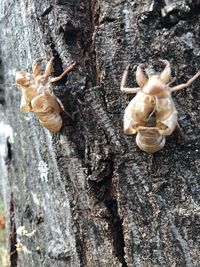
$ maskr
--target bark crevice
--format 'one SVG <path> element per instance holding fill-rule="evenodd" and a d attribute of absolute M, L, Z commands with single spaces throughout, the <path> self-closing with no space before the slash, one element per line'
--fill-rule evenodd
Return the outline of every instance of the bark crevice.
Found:
<path fill-rule="evenodd" d="M 125 258 L 125 243 L 124 239 L 123 228 L 122 226 L 123 222 L 120 218 L 119 214 L 118 213 L 118 207 L 117 200 L 115 199 L 110 198 L 110 199 L 104 201 L 105 205 L 110 213 L 111 215 L 111 217 L 109 221 L 109 224 L 113 238 L 113 244 L 115 251 L 117 257 L 122 265 L 122 267 L 126 267 L 128 266 L 126 261 Z"/>
<path fill-rule="evenodd" d="M 15 217 L 14 202 L 13 197 L 13 193 L 11 193 L 10 202 L 10 230 L 9 234 L 10 244 L 10 265 L 13 267 L 17 267 L 18 254 L 16 244 L 17 246 L 17 235 L 16 230 Z"/>

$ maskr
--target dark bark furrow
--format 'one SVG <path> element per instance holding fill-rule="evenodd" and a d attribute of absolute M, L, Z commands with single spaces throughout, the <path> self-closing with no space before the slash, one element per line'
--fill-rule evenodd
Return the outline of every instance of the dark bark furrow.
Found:
<path fill-rule="evenodd" d="M 10 248 L 10 263 L 12 267 L 16 267 L 18 266 L 17 262 L 18 258 L 18 253 L 16 249 L 17 241 L 16 227 L 15 222 L 15 218 L 14 220 L 15 213 L 13 199 L 13 194 L 11 194 L 10 199 L 10 224 L 9 238 Z"/>

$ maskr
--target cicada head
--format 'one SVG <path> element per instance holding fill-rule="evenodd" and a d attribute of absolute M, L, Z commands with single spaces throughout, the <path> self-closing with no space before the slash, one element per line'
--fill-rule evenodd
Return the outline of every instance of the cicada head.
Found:
<path fill-rule="evenodd" d="M 150 76 L 147 83 L 145 85 L 142 89 L 143 92 L 149 95 L 156 96 L 161 94 L 165 92 L 166 86 L 160 79 L 159 76 L 155 75 L 154 76 Z"/>
<path fill-rule="evenodd" d="M 142 89 L 143 92 L 150 95 L 156 96 L 168 94 L 168 89 L 167 91 L 168 85 L 166 85 L 170 82 L 171 76 L 171 70 L 169 62 L 166 60 L 158 60 L 160 61 L 164 64 L 166 65 L 163 71 L 159 74 L 152 74 L 149 69 L 147 72 L 148 77 L 148 81 L 145 84 Z"/>
<path fill-rule="evenodd" d="M 24 71 L 17 71 L 16 74 L 15 81 L 17 85 L 21 86 L 25 87 L 23 86 L 28 86 L 30 85 L 30 81 L 32 80 L 31 76 L 32 75 Z"/>

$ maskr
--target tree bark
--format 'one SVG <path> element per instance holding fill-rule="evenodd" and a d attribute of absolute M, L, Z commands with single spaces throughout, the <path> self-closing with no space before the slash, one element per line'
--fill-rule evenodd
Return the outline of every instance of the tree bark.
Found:
<path fill-rule="evenodd" d="M 150 63 L 155 62 L 160 58 L 169 60 L 178 83 L 186 82 L 199 68 L 200 15 L 199 8 L 199 1 L 148 1 L 130 1 L 114 0 L 110 1 L 70 0 L 41 1 L 29 0 L 21 1 L 1 0 L 0 20 L 1 26 L 0 40 L 1 58 L 0 74 L 1 128 L 1 190 L 5 201 L 9 244 L 8 254 L 10 266 L 30 267 L 41 266 L 93 266 L 97 267 L 140 266 L 199 266 L 200 258 L 199 221 L 200 213 L 199 198 L 200 186 L 199 179 L 200 169 L 199 152 L 200 98 L 198 87 L 200 80 L 196 81 L 189 89 L 174 94 L 174 98 L 179 115 L 179 122 L 186 138 L 179 136 L 177 131 L 168 138 L 165 147 L 155 154 L 148 154 L 140 150 L 135 143 L 135 136 L 127 136 L 123 134 L 122 127 L 123 113 L 131 98 L 121 94 L 120 87 L 121 76 L 128 63 L 133 65 L 144 62 Z M 56 77 L 72 60 L 77 61 L 77 67 L 68 75 L 67 79 L 55 84 L 54 91 L 74 120 L 62 115 L 64 125 L 59 133 L 52 134 L 47 130 L 41 127 L 34 114 L 24 114 L 19 111 L 21 92 L 13 83 L 16 70 L 25 70 L 30 71 L 33 60 L 41 55 L 54 56 L 55 60 L 54 67 Z M 135 80 L 130 78 L 129 84 L 136 86 Z"/>

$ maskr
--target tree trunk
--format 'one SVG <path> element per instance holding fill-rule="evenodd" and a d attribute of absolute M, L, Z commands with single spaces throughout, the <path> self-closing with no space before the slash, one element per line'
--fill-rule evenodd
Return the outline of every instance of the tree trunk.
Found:
<path fill-rule="evenodd" d="M 121 94 L 119 87 L 122 73 L 128 64 L 149 63 L 155 62 L 160 58 L 169 60 L 178 83 L 186 82 L 199 69 L 200 63 L 199 40 L 200 24 L 199 1 L 147 1 L 130 1 L 114 0 L 110 1 L 70 0 L 41 1 L 29 0 L 21 1 L 1 0 L 0 20 L 1 26 L 0 40 L 1 58 L 0 74 L 1 88 L 1 189 L 6 205 L 7 224 L 9 243 L 8 255 L 11 266 L 29 267 L 50 266 L 86 266 L 90 267 L 147 266 L 199 266 L 200 258 L 199 220 L 200 214 L 199 197 L 200 187 L 199 178 L 200 168 L 199 153 L 200 97 L 198 88 L 199 80 L 187 90 L 174 94 L 174 99 L 179 115 L 179 122 L 186 138 L 182 138 L 177 131 L 169 137 L 164 148 L 155 154 L 148 154 L 140 150 L 135 143 L 135 136 L 126 136 L 122 130 L 123 113 L 131 98 Z M 24 114 L 19 111 L 21 92 L 14 84 L 15 70 L 30 71 L 33 60 L 41 55 L 54 56 L 54 75 L 59 75 L 72 60 L 77 61 L 77 67 L 68 75 L 67 79 L 55 84 L 54 91 L 74 120 L 62 114 L 63 126 L 61 132 L 53 134 L 41 126 L 33 113 Z M 133 79 L 128 82 L 133 88 L 136 84 Z"/>

